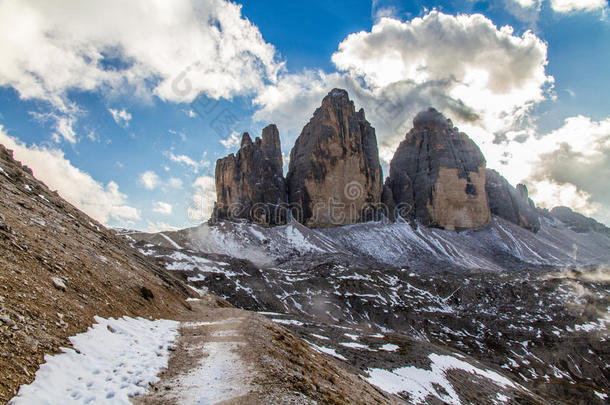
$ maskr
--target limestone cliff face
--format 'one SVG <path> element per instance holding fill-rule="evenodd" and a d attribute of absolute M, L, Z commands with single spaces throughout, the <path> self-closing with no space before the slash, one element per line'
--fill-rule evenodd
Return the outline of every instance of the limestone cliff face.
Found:
<path fill-rule="evenodd" d="M 540 228 L 540 221 L 538 212 L 533 202 L 529 197 L 527 187 L 520 183 L 516 188 L 511 186 L 505 178 L 496 171 L 491 169 L 487 169 L 486 176 L 486 191 L 488 198 L 490 209 L 493 214 L 503 218 L 533 232 L 537 232 Z"/>
<path fill-rule="evenodd" d="M 491 219 L 485 188 L 486 176 L 486 161 L 476 144 L 466 135 L 458 131 L 451 122 L 435 109 L 431 108 L 418 114 L 413 121 L 414 126 L 397 149 L 390 166 L 390 175 L 386 183 L 391 188 L 394 201 L 402 215 L 410 210 L 410 216 L 417 219 L 425 226 L 436 226 L 448 229 L 469 229 L 486 225 Z"/>
<path fill-rule="evenodd" d="M 213 219 L 245 219 L 268 225 L 278 225 L 286 222 L 285 204 L 286 200 L 286 186 L 282 170 L 283 166 L 279 133 L 276 125 L 269 125 L 262 131 L 262 139 L 257 137 L 253 143 L 248 133 L 244 133 L 239 151 L 217 161 L 215 172 L 215 177 L 217 200 L 213 215 Z"/>
<path fill-rule="evenodd" d="M 298 220 L 310 227 L 330 227 L 356 223 L 372 217 L 377 206 L 380 202 L 383 188 L 375 130 L 366 119 L 363 110 L 356 112 L 354 105 L 345 90 L 333 89 L 323 100 L 321 106 L 314 113 L 310 121 L 303 129 L 292 150 L 287 178 L 289 203 Z"/>

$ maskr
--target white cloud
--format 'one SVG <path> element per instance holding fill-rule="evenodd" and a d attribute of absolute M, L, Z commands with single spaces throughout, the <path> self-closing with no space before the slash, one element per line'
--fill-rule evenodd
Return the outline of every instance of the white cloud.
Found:
<path fill-rule="evenodd" d="M 382 158 L 387 164 L 397 145 L 411 126 L 411 120 L 417 112 L 432 105 L 443 111 L 459 125 L 466 123 L 477 128 L 479 137 L 475 139 L 480 146 L 494 141 L 494 134 L 509 131 L 525 120 L 534 105 L 546 99 L 554 79 L 546 74 L 547 56 L 547 45 L 530 31 L 518 37 L 509 26 L 499 28 L 483 15 L 467 15 L 451 16 L 433 10 L 422 17 L 403 22 L 395 19 L 383 18 L 368 32 L 364 31 L 350 35 L 339 44 L 338 51 L 333 54 L 332 61 L 340 72 L 330 73 L 307 71 L 300 74 L 282 75 L 278 81 L 261 92 L 254 102 L 257 107 L 254 118 L 260 121 L 277 123 L 282 132 L 284 143 L 289 143 L 306 123 L 323 96 L 333 87 L 345 88 L 356 103 L 356 108 L 364 107 L 368 118 L 376 128 Z"/>
<path fill-rule="evenodd" d="M 566 205 L 588 215 L 593 215 L 599 220 L 610 223 L 610 211 L 606 207 L 610 207 L 610 191 L 607 186 L 607 180 L 610 176 L 610 118 L 598 122 L 584 116 L 574 116 L 566 119 L 561 127 L 549 133 L 537 135 L 533 128 L 508 133 L 506 139 L 499 143 L 486 145 L 482 150 L 488 160 L 488 167 L 496 168 L 512 183 L 525 182 L 530 189 L 532 197 L 539 205 L 549 208 L 558 205 Z"/>
<path fill-rule="evenodd" d="M 536 6 L 540 3 L 540 0 L 512 0 L 515 2 L 521 6 L 521 7 L 528 8 Z"/>
<path fill-rule="evenodd" d="M 69 97 L 70 92 L 98 92 L 110 98 L 124 94 L 146 100 L 154 96 L 174 102 L 189 102 L 202 93 L 214 98 L 252 94 L 274 80 L 284 64 L 277 62 L 275 48 L 264 41 L 257 27 L 241 15 L 241 6 L 225 0 L 175 0 L 171 2 L 142 0 L 123 1 L 119 0 L 5 0 L 0 3 L 0 85 L 13 87 L 22 99 L 46 101 L 52 110 L 64 117 L 74 119 L 80 109 Z M 58 133 L 72 143 L 69 130 L 62 133 Z"/>
<path fill-rule="evenodd" d="M 74 129 L 73 131 L 74 118 L 66 117 L 58 117 L 56 129 L 58 134 L 62 136 L 65 140 L 71 143 L 76 143 L 76 135 Z"/>
<path fill-rule="evenodd" d="M 140 218 L 138 210 L 127 204 L 127 196 L 120 192 L 118 185 L 112 180 L 105 186 L 95 180 L 87 173 L 73 166 L 61 150 L 34 145 L 28 146 L 19 140 L 6 134 L 0 125 L 0 143 L 13 150 L 15 158 L 32 168 L 34 175 L 52 189 L 56 189 L 62 197 L 95 219 L 105 224 L 111 222 L 125 223 L 125 221 L 136 220 Z"/>
<path fill-rule="evenodd" d="M 124 109 L 121 109 L 121 110 L 109 108 L 108 110 L 112 116 L 113 120 L 119 125 L 125 128 L 129 126 L 129 123 L 132 118 L 132 115 Z"/>
<path fill-rule="evenodd" d="M 185 133 L 181 131 L 178 131 L 170 129 L 169 132 L 171 135 L 178 136 L 183 142 L 187 140 L 187 137 Z"/>
<path fill-rule="evenodd" d="M 591 195 L 584 191 L 580 190 L 574 185 L 570 183 L 559 184 L 551 180 L 543 180 L 535 182 L 528 182 L 528 189 L 533 200 L 536 201 L 538 206 L 549 209 L 558 206 L 567 206 L 578 212 L 587 215 L 595 215 L 599 210 L 602 205 L 591 201 Z"/>
<path fill-rule="evenodd" d="M 607 0 L 551 0 L 551 6 L 553 10 L 559 13 L 568 13 L 576 11 L 593 11 L 603 9 L 608 5 Z"/>
<path fill-rule="evenodd" d="M 153 212 L 155 212 L 164 215 L 171 215 L 172 213 L 172 205 L 164 202 L 159 201 L 154 203 L 153 208 Z"/>
<path fill-rule="evenodd" d="M 564 160 L 568 158 L 573 159 L 572 163 L 584 165 L 603 161 L 607 152 L 610 148 L 610 118 L 600 121 L 594 121 L 584 116 L 574 116 L 566 119 L 561 127 L 547 134 L 537 135 L 532 129 L 508 133 L 507 139 L 494 145 L 488 145 L 486 152 L 488 164 L 501 170 L 502 166 L 507 165 L 511 167 L 510 173 L 507 173 L 507 178 L 513 183 L 530 177 L 544 169 L 541 165 L 546 166 L 551 163 L 550 158 Z M 540 178 L 545 175 L 540 173 L 535 175 Z"/>
<path fill-rule="evenodd" d="M 168 231 L 176 231 L 180 229 L 180 228 L 171 225 L 166 222 L 161 221 L 157 222 L 147 221 L 147 225 L 146 232 L 153 233 Z"/>
<path fill-rule="evenodd" d="M 192 203 L 188 210 L 188 217 L 191 222 L 198 223 L 205 221 L 210 218 L 216 198 L 215 178 L 208 176 L 202 176 L 197 178 L 193 184 L 194 193 L 192 197 Z"/>
<path fill-rule="evenodd" d="M 91 130 L 90 130 L 86 136 L 87 136 L 87 138 L 93 142 L 100 142 L 100 140 L 95 131 Z"/>
<path fill-rule="evenodd" d="M 160 183 L 158 175 L 155 172 L 151 171 L 146 171 L 142 173 L 141 173 L 139 177 L 140 182 L 146 189 L 150 190 L 154 190 L 159 184 Z"/>
<path fill-rule="evenodd" d="M 531 28 L 536 28 L 537 23 L 542 6 L 543 0 L 503 0 L 504 6 L 508 12 L 520 20 L 528 23 Z"/>
<path fill-rule="evenodd" d="M 174 155 L 171 151 L 168 155 L 168 156 L 171 161 L 189 166 L 195 169 L 198 168 L 199 164 L 189 157 L 185 155 Z"/>
<path fill-rule="evenodd" d="M 431 102 L 445 104 L 445 109 L 455 109 L 455 113 L 479 115 L 484 126 L 493 131 L 499 130 L 511 124 L 516 116 L 521 116 L 530 109 L 532 105 L 544 99 L 544 86 L 553 81 L 545 72 L 547 50 L 546 45 L 530 31 L 516 37 L 511 27 L 505 26 L 498 29 L 490 20 L 480 14 L 452 16 L 433 11 L 424 17 L 405 22 L 387 18 L 383 19 L 369 31 L 349 35 L 339 46 L 339 50 L 331 57 L 338 69 L 364 81 L 372 91 L 381 94 L 393 87 L 393 91 L 404 94 L 421 86 L 438 89 L 440 98 L 430 93 Z M 443 102 L 442 97 L 447 97 L 449 101 Z M 406 80 L 410 85 L 404 86 Z"/>
<path fill-rule="evenodd" d="M 32 117 L 42 125 L 45 125 L 48 121 L 52 122 L 54 131 L 51 136 L 53 140 L 57 143 L 61 142 L 62 138 L 72 144 L 76 143 L 77 139 L 76 132 L 73 128 L 76 122 L 76 117 L 82 112 L 74 109 L 67 113 L 58 113 L 50 112 L 42 113 L 31 111 L 29 113 Z"/>
<path fill-rule="evenodd" d="M 240 146 L 241 140 L 239 133 L 235 131 L 232 131 L 228 138 L 224 139 L 221 139 L 220 142 L 226 149 L 231 149 Z"/>
<path fill-rule="evenodd" d="M 371 7 L 371 15 L 372 19 L 376 22 L 382 18 L 387 17 L 392 17 L 399 13 L 397 9 L 394 5 L 389 5 L 385 4 L 382 0 L 373 0 Z"/>
<path fill-rule="evenodd" d="M 181 179 L 172 177 L 168 181 L 168 185 L 173 188 L 178 189 L 182 188 L 183 184 L 182 180 Z"/>
<path fill-rule="evenodd" d="M 191 168 L 195 173 L 202 167 L 208 167 L 212 164 L 205 159 L 206 153 L 204 153 L 202 158 L 200 161 L 196 161 L 188 156 L 186 155 L 176 155 L 172 152 L 166 152 L 165 154 L 171 161 Z"/>
<path fill-rule="evenodd" d="M 575 12 L 586 12 L 603 11 L 604 13 L 607 8 L 607 0 L 504 0 L 504 4 L 508 12 L 512 14 L 523 21 L 531 23 L 534 27 L 541 11 L 543 3 L 548 5 L 550 9 L 559 14 L 567 14 Z M 605 13 L 603 17 L 605 20 Z"/>

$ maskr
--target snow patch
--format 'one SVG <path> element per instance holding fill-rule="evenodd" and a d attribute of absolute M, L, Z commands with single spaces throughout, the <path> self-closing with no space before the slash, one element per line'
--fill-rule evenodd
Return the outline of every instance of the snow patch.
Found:
<path fill-rule="evenodd" d="M 321 353 L 330 355 L 344 361 L 348 360 L 343 356 L 341 354 L 337 353 L 335 349 L 317 345 L 305 340 L 313 349 Z"/>
<path fill-rule="evenodd" d="M 45 356 L 45 363 L 41 365 L 32 383 L 21 387 L 17 396 L 10 401 L 11 405 L 40 403 L 83 404 L 89 403 L 104 404 L 130 404 L 130 397 L 146 393 L 150 383 L 158 382 L 157 374 L 167 366 L 169 356 L 168 349 L 176 339 L 178 322 L 167 320 L 150 321 L 146 319 L 125 317 L 119 319 L 95 317 L 96 323 L 85 332 L 69 338 L 75 348 L 62 348 L 63 353 Z"/>
<path fill-rule="evenodd" d="M 179 378 L 179 398 L 178 403 L 199 404 L 212 404 L 246 395 L 250 389 L 249 383 L 250 371 L 244 364 L 236 351 L 245 344 L 237 342 L 207 342 L 202 349 L 200 364 L 186 375 Z"/>
<path fill-rule="evenodd" d="M 321 335 L 313 333 L 310 334 L 310 335 L 319 339 L 324 340 L 330 340 L 330 338 L 326 336 Z"/>
<path fill-rule="evenodd" d="M 393 370 L 388 370 L 373 368 L 367 370 L 370 376 L 366 378 L 368 382 L 394 395 L 405 391 L 411 395 L 410 399 L 417 404 L 425 404 L 427 396 L 434 396 L 449 404 L 457 405 L 461 404 L 460 398 L 447 378 L 447 372 L 451 370 L 461 370 L 487 378 L 497 385 L 504 388 L 508 387 L 516 388 L 515 384 L 510 380 L 493 371 L 480 369 L 467 362 L 448 355 L 440 355 L 432 353 L 428 356 L 431 361 L 430 370 L 417 368 L 412 366 L 398 368 Z M 436 387 L 441 387 L 440 392 Z"/>
<path fill-rule="evenodd" d="M 158 234 L 161 236 L 172 245 L 173 248 L 181 250 L 183 248 L 175 242 L 168 236 L 161 232 Z"/>
<path fill-rule="evenodd" d="M 608 395 L 597 391 L 595 391 L 595 395 L 599 397 L 600 399 L 604 400 L 608 399 Z"/>
<path fill-rule="evenodd" d="M 379 350 L 387 351 L 391 351 L 392 352 L 398 350 L 400 347 L 397 345 L 389 343 L 387 343 L 380 347 Z"/>
<path fill-rule="evenodd" d="M 323 252 L 323 249 L 309 242 L 303 234 L 299 230 L 296 226 L 292 225 L 288 225 L 285 229 L 285 233 L 286 241 L 297 248 L 301 252 L 309 252 L 316 251 Z"/>
<path fill-rule="evenodd" d="M 368 346 L 355 342 L 341 342 L 339 344 L 345 347 L 361 350 L 370 350 Z"/>
<path fill-rule="evenodd" d="M 298 320 L 286 319 L 272 319 L 272 321 L 282 324 L 289 325 L 301 326 L 304 325 L 303 322 L 297 321 Z"/>

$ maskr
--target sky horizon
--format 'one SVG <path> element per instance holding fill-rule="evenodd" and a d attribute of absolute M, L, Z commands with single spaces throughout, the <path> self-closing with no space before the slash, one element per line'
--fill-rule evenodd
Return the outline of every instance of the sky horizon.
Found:
<path fill-rule="evenodd" d="M 36 176 L 70 202 L 105 225 L 149 231 L 169 230 L 193 226 L 208 218 L 215 200 L 214 161 L 238 150 L 242 131 L 259 137 L 263 126 L 277 124 L 286 161 L 295 140 L 323 98 L 334 87 L 346 89 L 358 109 L 362 107 L 376 131 L 385 178 L 392 154 L 409 129 L 416 113 L 433 105 L 480 146 L 489 167 L 497 170 L 513 184 L 525 183 L 538 207 L 565 205 L 610 226 L 610 103 L 606 94 L 610 94 L 610 28 L 608 0 L 395 1 L 389 0 L 291 3 L 267 0 L 235 2 L 222 0 L 130 1 L 76 1 L 0 0 L 0 143 L 15 151 L 15 157 L 32 168 Z"/>

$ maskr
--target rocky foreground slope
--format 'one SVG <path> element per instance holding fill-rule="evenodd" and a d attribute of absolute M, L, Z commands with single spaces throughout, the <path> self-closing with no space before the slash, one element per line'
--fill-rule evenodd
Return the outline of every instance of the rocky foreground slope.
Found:
<path fill-rule="evenodd" d="M 59 347 L 68 344 L 67 338 L 91 326 L 94 314 L 104 317 L 118 316 L 170 317 L 186 309 L 187 288 L 179 281 L 126 244 L 123 240 L 66 202 L 33 177 L 31 170 L 14 161 L 10 152 L 0 145 L 0 399 L 3 403 L 14 395 L 21 384 L 31 381 L 45 354 L 57 351 Z"/>
<path fill-rule="evenodd" d="M 226 301 L 212 294 L 198 294 L 149 257 L 130 247 L 126 240 L 85 215 L 33 177 L 31 170 L 12 159 L 11 152 L 0 146 L 0 404 L 12 399 L 14 404 L 51 403 L 123 403 L 129 399 L 125 392 L 150 394 L 140 398 L 143 403 L 168 403 L 164 395 L 177 392 L 190 395 L 191 401 L 208 403 L 210 397 L 242 403 L 270 404 L 283 403 L 368 403 L 383 404 L 402 403 L 399 398 L 384 392 L 359 378 L 354 371 L 319 352 L 281 326 L 257 314 L 233 308 Z M 166 324 L 174 325 L 163 334 L 176 335 L 176 343 L 149 346 L 156 341 L 150 338 L 154 331 Z M 150 368 L 163 357 L 169 357 L 169 366 L 156 385 L 150 386 Z M 245 353 L 234 331 L 257 345 Z M 199 377 L 194 385 L 187 384 L 194 375 Z"/>

